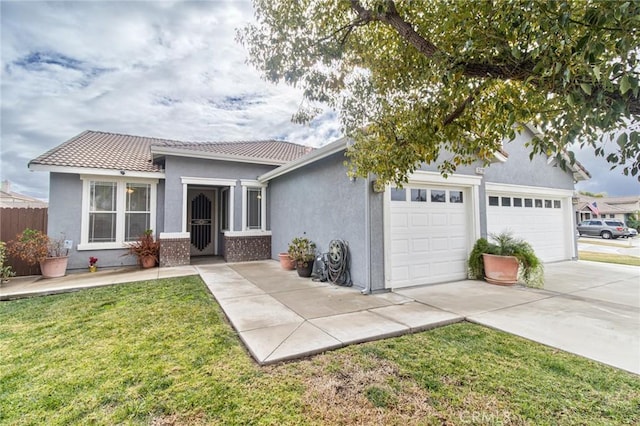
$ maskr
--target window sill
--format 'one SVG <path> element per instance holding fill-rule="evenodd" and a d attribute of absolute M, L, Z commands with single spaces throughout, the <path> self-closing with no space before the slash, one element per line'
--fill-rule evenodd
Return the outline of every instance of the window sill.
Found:
<path fill-rule="evenodd" d="M 126 243 L 113 242 L 115 243 L 96 243 L 78 244 L 76 248 L 77 251 L 100 250 L 126 250 L 128 247 Z"/>
<path fill-rule="evenodd" d="M 225 231 L 224 234 L 225 237 L 238 237 L 259 236 L 270 236 L 272 235 L 271 231 L 253 230 L 248 230 L 244 231 Z"/>

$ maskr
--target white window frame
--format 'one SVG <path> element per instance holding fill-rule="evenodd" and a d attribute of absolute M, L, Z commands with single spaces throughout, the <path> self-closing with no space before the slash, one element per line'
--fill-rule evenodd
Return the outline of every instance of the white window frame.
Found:
<path fill-rule="evenodd" d="M 220 228 L 222 232 L 228 231 L 232 229 L 231 225 L 232 223 L 230 211 L 230 207 L 232 202 L 231 197 L 233 190 L 229 187 L 225 187 L 220 190 Z M 226 224 L 223 222 L 226 217 Z M 224 202 L 226 197 L 226 203 Z M 224 211 L 225 209 L 226 206 L 226 211 Z"/>
<path fill-rule="evenodd" d="M 81 233 L 80 242 L 77 247 L 77 251 L 88 250 L 97 250 L 120 249 L 126 247 L 128 243 L 125 240 L 126 187 L 127 183 L 150 184 L 150 224 L 155 227 L 156 221 L 157 193 L 158 179 L 149 179 L 128 177 L 116 178 L 112 176 L 88 175 L 81 175 L 82 185 L 82 202 Z M 91 182 L 109 182 L 116 183 L 116 241 L 112 242 L 95 242 L 89 243 L 89 217 Z"/>
<path fill-rule="evenodd" d="M 248 225 L 248 189 L 261 189 L 261 224 L 260 231 L 266 231 L 266 210 L 267 192 L 266 190 L 268 183 L 262 183 L 256 180 L 251 180 L 241 179 L 242 193 L 242 231 L 257 231 L 257 229 L 250 229 Z"/>

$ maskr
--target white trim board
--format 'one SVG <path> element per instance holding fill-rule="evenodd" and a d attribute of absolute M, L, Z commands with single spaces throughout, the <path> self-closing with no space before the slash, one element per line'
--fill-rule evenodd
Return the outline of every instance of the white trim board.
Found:
<path fill-rule="evenodd" d="M 508 193 L 510 194 L 515 193 L 535 195 L 545 195 L 550 196 L 552 195 L 562 197 L 570 197 L 574 195 L 574 190 L 543 187 L 537 187 L 508 184 L 492 183 L 488 182 L 484 184 L 486 193 L 492 192 L 499 193 Z"/>
<path fill-rule="evenodd" d="M 55 166 L 36 164 L 29 164 L 28 168 L 31 171 L 41 171 L 59 173 L 75 174 L 86 175 L 101 176 L 118 177 L 123 176 L 126 178 L 138 178 L 165 179 L 165 172 L 149 172 L 114 169 L 87 168 L 79 167 Z"/>

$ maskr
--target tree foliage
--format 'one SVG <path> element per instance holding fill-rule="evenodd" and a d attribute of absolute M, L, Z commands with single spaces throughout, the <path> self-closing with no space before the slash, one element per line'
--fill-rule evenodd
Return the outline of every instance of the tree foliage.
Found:
<path fill-rule="evenodd" d="M 542 152 L 562 161 L 568 145 L 574 142 L 595 148 L 595 154 L 627 174 L 637 175 L 640 167 L 640 130 L 635 121 L 640 114 L 639 55 L 640 1 L 620 1 L 424 0 L 253 0 L 257 22 L 239 30 L 238 38 L 249 50 L 250 60 L 270 82 L 283 82 L 303 89 L 304 102 L 294 119 L 304 123 L 317 115 L 319 103 L 339 111 L 344 131 L 356 141 L 350 153 L 352 171 L 360 176 L 373 171 L 384 181 L 402 181 L 422 162 L 438 162 L 441 173 L 451 173 L 457 166 L 479 160 L 489 161 L 504 139 L 512 139 L 523 122 L 544 130 L 529 145 L 532 156 Z M 612 135 L 611 141 L 602 141 L 603 134 Z"/>

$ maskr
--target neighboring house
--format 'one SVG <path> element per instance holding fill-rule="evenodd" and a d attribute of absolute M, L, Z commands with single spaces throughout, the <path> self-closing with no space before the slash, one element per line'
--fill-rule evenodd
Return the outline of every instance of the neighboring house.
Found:
<path fill-rule="evenodd" d="M 11 183 L 7 180 L 3 180 L 0 185 L 0 208 L 47 208 L 48 206 L 47 202 L 25 195 L 11 191 Z"/>
<path fill-rule="evenodd" d="M 331 239 L 345 239 L 350 245 L 352 282 L 365 291 L 381 291 L 387 289 L 464 279 L 467 275 L 466 259 L 477 237 L 508 230 L 528 240 L 546 263 L 576 258 L 575 227 L 572 200 L 575 182 L 590 177 L 579 164 L 567 172 L 545 156 L 537 155 L 530 162 L 525 144 L 534 135 L 528 128 L 496 155 L 496 162 L 485 168 L 479 164 L 463 167 L 445 180 L 432 164 L 415 172 L 403 189 L 387 186 L 384 192 L 375 192 L 375 177 L 348 179 L 344 163 L 349 141 L 344 138 L 314 150 L 292 143 L 273 141 L 226 143 L 191 143 L 87 131 L 31 161 L 28 168 L 50 172 L 50 233 L 63 232 L 75 242 L 69 267 L 84 268 L 89 255 L 99 257 L 101 267 L 135 263 L 134 258 L 122 257 L 124 244 L 146 228 L 153 228 L 161 240 L 188 239 L 192 256 L 221 255 L 228 261 L 277 258 L 295 236 L 306 236 L 317 243 L 319 251 L 326 251 Z"/>
<path fill-rule="evenodd" d="M 593 218 L 599 218 L 616 219 L 626 223 L 631 215 L 637 215 L 640 211 L 640 196 L 612 197 L 590 197 L 579 194 L 576 206 L 576 219 L 578 223 Z"/>

